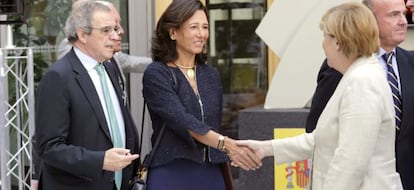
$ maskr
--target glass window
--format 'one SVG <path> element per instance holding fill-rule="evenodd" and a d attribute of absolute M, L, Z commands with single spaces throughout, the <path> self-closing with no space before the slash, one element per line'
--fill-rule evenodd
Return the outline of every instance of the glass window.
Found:
<path fill-rule="evenodd" d="M 210 32 L 209 51 L 209 63 L 218 69 L 222 78 L 224 97 L 224 106 L 223 125 L 226 135 L 237 138 L 238 125 L 237 117 L 239 110 L 263 104 L 264 102 L 268 84 L 267 79 L 267 50 L 265 45 L 256 34 L 255 30 L 260 22 L 265 13 L 265 9 L 266 5 L 264 0 L 207 0 L 206 4 L 209 11 Z"/>
<path fill-rule="evenodd" d="M 23 16 L 9 16 L 8 20 L 13 19 L 21 21 L 21 24 L 14 24 L 13 29 L 14 44 L 19 47 L 33 47 L 35 70 L 35 82 L 38 82 L 49 65 L 56 61 L 57 57 L 57 49 L 60 43 L 65 37 L 64 29 L 66 18 L 68 17 L 72 4 L 75 0 L 25 0 L 23 12 Z M 120 0 L 110 0 L 118 10 L 122 19 L 122 25 L 125 31 L 122 47 L 123 51 L 128 52 L 128 19 L 127 11 L 128 4 L 125 2 L 121 3 Z"/>

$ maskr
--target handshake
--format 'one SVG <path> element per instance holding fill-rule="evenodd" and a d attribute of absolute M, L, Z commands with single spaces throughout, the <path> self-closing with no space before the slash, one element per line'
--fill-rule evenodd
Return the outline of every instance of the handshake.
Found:
<path fill-rule="evenodd" d="M 204 135 L 203 135 L 190 131 L 190 135 L 198 141 L 209 146 L 214 147 L 223 152 L 225 152 L 230 159 L 232 167 L 239 167 L 247 171 L 259 169 L 262 165 L 262 158 L 269 156 L 273 156 L 273 151 L 272 140 L 259 141 L 257 140 L 235 140 L 231 138 L 223 136 L 211 130 Z"/>
<path fill-rule="evenodd" d="M 262 141 L 252 140 L 236 140 L 226 137 L 220 136 L 219 141 L 217 148 L 227 154 L 231 161 L 231 165 L 234 167 L 239 167 L 247 171 L 259 169 L 262 165 L 261 160 L 265 157 L 273 155 L 273 151 L 272 144 L 271 140 Z"/>

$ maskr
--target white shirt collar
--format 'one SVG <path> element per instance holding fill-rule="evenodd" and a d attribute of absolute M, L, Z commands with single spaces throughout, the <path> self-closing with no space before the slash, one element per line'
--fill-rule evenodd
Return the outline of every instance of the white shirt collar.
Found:
<path fill-rule="evenodd" d="M 386 51 L 382 48 L 380 48 L 379 53 L 377 55 L 378 59 L 382 59 L 382 55 L 384 55 L 384 54 L 389 52 Z M 394 58 L 396 54 L 395 48 L 392 50 L 394 53 Z"/>
<path fill-rule="evenodd" d="M 74 47 L 74 51 L 77 56 L 81 62 L 82 64 L 89 73 L 92 70 L 94 70 L 94 68 L 98 63 L 99 62 L 88 55 L 84 53 L 78 48 L 75 45 Z"/>

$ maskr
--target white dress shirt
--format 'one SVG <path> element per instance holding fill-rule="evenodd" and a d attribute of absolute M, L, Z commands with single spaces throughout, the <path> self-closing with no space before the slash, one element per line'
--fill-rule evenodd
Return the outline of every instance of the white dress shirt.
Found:
<path fill-rule="evenodd" d="M 80 60 L 82 64 L 88 72 L 89 76 L 90 76 L 95 87 L 101 103 L 105 116 L 108 126 L 110 126 L 110 123 L 108 114 L 106 106 L 106 102 L 104 96 L 99 76 L 95 68 L 96 65 L 99 64 L 96 60 L 80 51 L 78 48 L 74 47 L 74 49 L 75 53 Z M 123 144 L 123 147 L 125 147 L 125 127 L 122 113 L 118 98 L 116 94 L 115 90 L 109 77 L 107 73 L 105 71 L 107 84 L 109 90 L 113 105 L 117 121 Z M 111 127 L 108 127 L 111 135 L 112 137 L 112 131 Z"/>

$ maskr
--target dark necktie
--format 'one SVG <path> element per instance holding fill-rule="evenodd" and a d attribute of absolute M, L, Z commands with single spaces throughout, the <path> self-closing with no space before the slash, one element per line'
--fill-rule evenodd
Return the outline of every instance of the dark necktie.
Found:
<path fill-rule="evenodd" d="M 387 68 L 387 76 L 388 82 L 391 88 L 392 92 L 393 99 L 395 112 L 395 116 L 396 128 L 398 132 L 400 130 L 402 114 L 402 105 L 398 82 L 397 78 L 392 66 L 392 58 L 394 54 L 394 52 L 389 52 L 391 53 L 386 53 L 381 57 L 385 60 Z"/>

